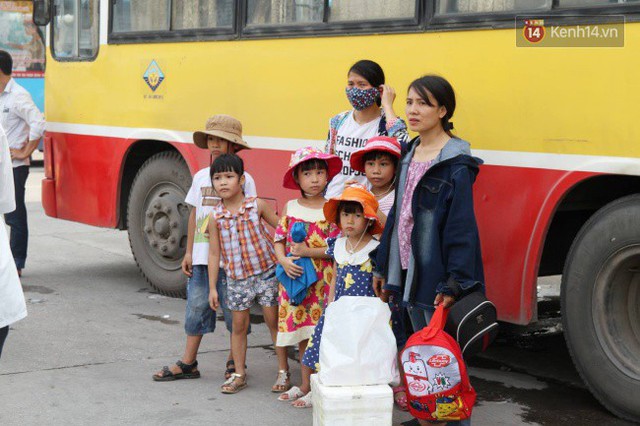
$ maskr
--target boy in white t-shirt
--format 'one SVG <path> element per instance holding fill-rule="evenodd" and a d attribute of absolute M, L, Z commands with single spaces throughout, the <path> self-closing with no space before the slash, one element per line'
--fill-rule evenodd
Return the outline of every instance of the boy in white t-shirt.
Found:
<path fill-rule="evenodd" d="M 189 215 L 187 249 L 182 265 L 182 270 L 189 278 L 187 286 L 187 302 L 185 319 L 186 345 L 183 357 L 172 366 L 165 366 L 151 377 L 156 381 L 170 381 L 180 379 L 200 378 L 196 357 L 203 335 L 215 331 L 216 313 L 209 305 L 209 280 L 207 267 L 209 251 L 208 221 L 214 206 L 220 202 L 211 182 L 209 166 L 196 173 L 185 201 L 193 207 Z M 193 132 L 194 143 L 200 148 L 209 150 L 212 162 L 219 156 L 226 153 L 235 153 L 242 149 L 250 148 L 242 138 L 242 126 L 239 120 L 227 115 L 218 114 L 209 118 L 206 124 L 206 130 Z M 227 329 L 232 334 L 232 313 L 226 306 L 226 277 L 221 267 L 217 282 L 217 291 L 219 295 Z M 256 197 L 257 193 L 254 179 L 245 172 L 244 194 L 248 197 Z M 230 377 L 235 371 L 232 355 L 230 350 L 226 367 L 225 378 Z"/>

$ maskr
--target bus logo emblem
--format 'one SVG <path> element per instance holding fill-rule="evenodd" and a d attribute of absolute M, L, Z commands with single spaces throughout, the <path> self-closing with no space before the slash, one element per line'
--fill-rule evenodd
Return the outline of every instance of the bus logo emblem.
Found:
<path fill-rule="evenodd" d="M 146 83 L 151 89 L 154 92 L 163 81 L 165 77 L 164 74 L 154 59 L 150 64 L 143 75 L 143 78 Z"/>
<path fill-rule="evenodd" d="M 531 43 L 539 43 L 544 39 L 545 35 L 545 28 L 543 19 L 525 19 L 524 22 L 523 35 L 526 40 Z"/>

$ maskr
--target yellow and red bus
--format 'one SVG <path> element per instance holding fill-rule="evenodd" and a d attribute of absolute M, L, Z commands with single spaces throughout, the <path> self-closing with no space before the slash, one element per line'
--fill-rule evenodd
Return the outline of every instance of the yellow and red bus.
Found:
<path fill-rule="evenodd" d="M 561 293 L 564 333 L 578 369 L 590 389 L 607 408 L 621 417 L 640 420 L 640 275 L 640 122 L 635 116 L 640 89 L 637 71 L 640 65 L 640 3 L 585 0 L 35 0 L 37 23 L 49 22 L 46 89 L 47 130 L 43 205 L 49 216 L 128 231 L 133 253 L 145 278 L 163 293 L 181 295 L 185 284 L 179 266 L 185 249 L 188 209 L 183 200 L 195 172 L 209 164 L 209 155 L 193 146 L 191 134 L 213 113 L 228 113 L 242 120 L 247 140 L 255 149 L 241 153 L 258 186 L 258 193 L 281 206 L 296 193 L 280 188 L 281 176 L 292 150 L 305 145 L 322 145 L 331 115 L 349 108 L 343 92 L 347 68 L 362 57 L 374 60 L 383 66 L 389 83 L 397 89 L 396 111 L 402 112 L 404 91 L 411 80 L 425 73 L 442 74 L 457 90 L 456 132 L 471 142 L 474 154 L 486 160 L 475 186 L 475 206 L 480 228 L 488 296 L 496 303 L 501 321 L 525 325 L 537 321 L 537 277 L 562 274 Z M 616 35 L 610 44 L 583 39 L 598 36 L 601 24 Z M 583 41 L 560 40 L 554 45 L 551 38 L 573 33 Z"/>

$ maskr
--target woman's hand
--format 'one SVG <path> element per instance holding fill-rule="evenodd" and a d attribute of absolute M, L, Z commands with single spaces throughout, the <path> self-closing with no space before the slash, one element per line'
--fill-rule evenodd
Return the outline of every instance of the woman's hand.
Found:
<path fill-rule="evenodd" d="M 295 256 L 290 256 L 286 257 L 280 261 L 281 266 L 284 268 L 286 275 L 292 279 L 295 279 L 301 276 L 303 272 L 303 268 L 293 262 L 301 257 Z"/>
<path fill-rule="evenodd" d="M 393 109 L 393 104 L 396 97 L 395 89 L 388 85 L 384 84 L 378 87 L 381 89 L 381 106 L 386 109 Z"/>
<path fill-rule="evenodd" d="M 382 289 L 381 292 L 380 298 L 383 302 L 387 303 L 389 302 L 391 297 L 393 294 L 394 293 L 388 290 Z"/>
<path fill-rule="evenodd" d="M 374 276 L 372 281 L 372 285 L 374 292 L 376 296 L 382 298 L 382 288 L 384 284 L 384 278 Z"/>
<path fill-rule="evenodd" d="M 455 302 L 455 298 L 453 296 L 445 295 L 441 293 L 437 294 L 433 304 L 438 307 L 441 303 L 444 307 L 444 308 L 448 308 L 452 306 Z"/>

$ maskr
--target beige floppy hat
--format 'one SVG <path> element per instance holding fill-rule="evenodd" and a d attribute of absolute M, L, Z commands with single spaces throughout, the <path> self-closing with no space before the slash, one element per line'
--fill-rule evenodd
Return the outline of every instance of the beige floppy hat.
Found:
<path fill-rule="evenodd" d="M 193 132 L 193 142 L 200 148 L 207 149 L 207 135 L 217 136 L 230 142 L 236 144 L 236 151 L 243 149 L 250 149 L 249 145 L 242 138 L 242 125 L 240 121 L 228 115 L 220 114 L 209 117 L 206 123 L 206 130 Z"/>

